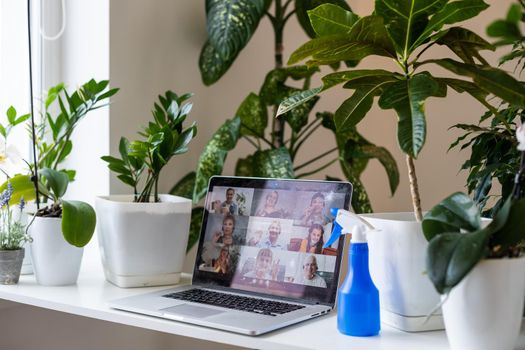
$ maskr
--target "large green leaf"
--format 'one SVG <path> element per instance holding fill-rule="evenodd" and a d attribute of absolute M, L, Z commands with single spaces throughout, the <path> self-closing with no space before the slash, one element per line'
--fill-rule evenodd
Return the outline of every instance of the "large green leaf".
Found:
<path fill-rule="evenodd" d="M 322 91 L 322 87 L 318 87 L 299 92 L 294 94 L 282 101 L 279 105 L 278 110 L 276 116 L 279 116 L 312 99 L 317 96 L 318 93 Z"/>
<path fill-rule="evenodd" d="M 429 21 L 428 17 L 432 15 L 442 8 L 449 0 L 375 0 L 375 10 L 378 15 L 384 18 L 386 28 L 393 42 L 399 56 L 404 60 L 410 56 L 411 48 L 424 31 Z"/>
<path fill-rule="evenodd" d="M 351 97 L 344 101 L 342 105 L 337 110 L 335 114 L 335 122 L 337 129 L 343 131 L 356 126 L 365 116 L 372 106 L 374 97 L 381 93 L 391 85 L 398 81 L 392 73 L 391 75 L 368 76 L 353 80 L 351 80 L 345 84 L 345 88 L 351 89 L 355 89 L 355 91 Z"/>
<path fill-rule="evenodd" d="M 336 130 L 333 113 L 325 112 L 323 113 L 318 113 L 317 117 L 322 119 L 322 125 L 333 132 L 336 139 L 339 155 L 340 165 L 346 178 L 353 184 L 352 207 L 356 213 L 360 213 L 371 212 L 372 210 L 368 196 L 360 180 L 360 176 L 366 167 L 369 159 L 375 158 L 380 160 L 381 164 L 385 167 L 391 187 L 392 193 L 395 191 L 399 182 L 399 173 L 395 161 L 385 148 L 383 149 L 374 145 L 361 136 L 355 128 L 342 132 Z"/>
<path fill-rule="evenodd" d="M 313 39 L 304 44 L 292 53 L 287 64 L 293 64 L 303 60 L 308 57 L 312 57 L 312 64 L 323 65 L 336 63 L 342 61 L 355 60 L 359 60 L 370 55 L 377 55 L 389 57 L 395 57 L 395 53 L 392 43 L 387 34 L 383 23 L 383 19 L 378 16 L 373 15 L 361 18 L 353 25 L 349 34 L 336 34 Z"/>
<path fill-rule="evenodd" d="M 253 155 L 253 164 L 254 176 L 274 178 L 294 178 L 293 164 L 288 150 L 284 147 L 281 148 L 258 151 Z"/>
<path fill-rule="evenodd" d="M 173 186 L 169 192 L 170 194 L 192 199 L 195 182 L 196 174 L 195 172 L 191 172 L 187 174 Z"/>
<path fill-rule="evenodd" d="M 372 70 L 368 70 L 355 70 L 332 73 L 327 75 L 322 78 L 323 86 L 302 91 L 294 94 L 280 102 L 277 114 L 277 116 L 281 115 L 313 98 L 321 92 L 340 84 L 363 79 L 367 77 L 373 77 L 377 76 L 382 77 L 395 77 L 399 79 L 403 78 L 399 75 L 385 70 L 378 69 Z"/>
<path fill-rule="evenodd" d="M 20 175 L 20 174 L 12 177 L 0 186 L 0 194 L 7 189 L 8 182 L 10 182 L 13 188 L 13 192 L 9 204 L 11 205 L 15 205 L 19 203 L 22 198 L 27 202 L 35 199 L 36 197 L 35 186 L 31 179 L 30 175 Z"/>
<path fill-rule="evenodd" d="M 479 62 L 485 65 L 489 64 L 485 60 L 479 53 L 480 50 L 494 50 L 495 47 L 476 34 L 464 28 L 458 27 L 454 27 L 449 29 L 439 37 L 436 43 L 447 46 L 459 57 L 465 62 L 475 64 L 474 58 L 477 58 Z"/>
<path fill-rule="evenodd" d="M 519 42 L 523 40 L 520 28 L 520 21 L 522 18 L 522 8 L 519 3 L 513 3 L 509 8 L 506 18 L 502 20 L 497 20 L 491 23 L 487 28 L 487 34 L 492 37 L 495 37 L 500 39 L 495 45 L 503 45 L 514 44 L 515 42 Z"/>
<path fill-rule="evenodd" d="M 209 38 L 209 42 L 213 45 L 223 60 L 229 60 L 237 56 L 251 38 L 259 23 L 264 14 L 265 8 L 265 0 L 206 0 L 207 20 L 207 29 Z"/>
<path fill-rule="evenodd" d="M 96 215 L 94 210 L 88 203 L 77 201 L 62 201 L 62 232 L 65 239 L 68 243 L 77 247 L 83 247 L 88 244 L 92 237 L 96 226 Z"/>
<path fill-rule="evenodd" d="M 292 161 L 287 149 L 283 147 L 284 148 L 257 151 L 253 154 L 246 157 L 238 159 L 235 170 L 235 176 L 250 176 L 276 178 L 292 178 L 294 177 Z"/>
<path fill-rule="evenodd" d="M 487 227 L 473 232 L 464 233 L 454 232 L 449 232 L 436 235 L 429 243 L 427 250 L 427 255 L 426 264 L 428 275 L 435 287 L 437 291 L 441 294 L 447 293 L 462 280 L 485 255 L 487 251 L 487 243 L 490 236 L 502 228 L 505 223 L 509 215 L 510 201 L 507 201 L 503 206 L 494 219 Z"/>
<path fill-rule="evenodd" d="M 395 160 L 389 151 L 385 148 L 374 145 L 363 139 L 359 144 L 351 141 L 345 145 L 345 155 L 346 159 L 351 159 L 354 161 L 357 159 L 376 159 L 381 163 L 387 174 L 392 196 L 395 192 L 399 184 L 399 172 Z"/>
<path fill-rule="evenodd" d="M 69 182 L 69 178 L 66 172 L 61 171 L 57 171 L 50 168 L 42 168 L 39 173 L 45 178 L 47 182 L 47 186 L 50 188 L 57 200 L 63 197 L 67 189 Z"/>
<path fill-rule="evenodd" d="M 193 195 L 194 204 L 206 195 L 207 187 L 210 176 L 221 174 L 228 151 L 232 150 L 237 143 L 240 133 L 240 117 L 236 117 L 231 120 L 226 121 L 213 136 L 206 146 L 200 157 L 196 173 L 196 180 Z"/>
<path fill-rule="evenodd" d="M 412 78 L 392 84 L 381 96 L 379 100 L 379 106 L 384 109 L 389 109 L 394 108 L 398 115 L 398 140 L 401 150 L 416 159 L 424 144 L 426 135 L 426 123 L 424 111 L 424 102 L 428 97 L 433 96 L 439 91 L 439 84 L 427 73 L 423 72 L 415 75 Z"/>
<path fill-rule="evenodd" d="M 449 59 L 440 59 L 438 60 L 429 60 L 424 63 L 434 63 L 457 74 L 465 76 L 471 77 L 476 84 L 481 88 L 497 96 L 507 102 L 525 109 L 525 88 L 524 84 L 518 81 L 504 71 L 492 67 L 466 64 Z"/>
<path fill-rule="evenodd" d="M 350 33 L 352 27 L 358 19 L 358 16 L 350 11 L 348 11 L 341 7 L 333 4 L 324 4 L 312 10 L 308 11 L 310 22 L 317 36 L 324 36 L 345 33 Z"/>
<path fill-rule="evenodd" d="M 437 82 L 442 82 L 449 86 L 457 92 L 460 93 L 466 92 L 476 99 L 491 111 L 496 112 L 493 106 L 492 106 L 486 101 L 487 95 L 488 97 L 488 92 L 482 89 L 475 84 L 471 82 L 458 79 L 450 78 L 435 78 Z"/>
<path fill-rule="evenodd" d="M 503 227 L 491 237 L 491 245 L 494 247 L 498 247 L 503 253 L 507 252 L 510 247 L 516 246 L 520 243 L 525 241 L 525 199 L 522 199 L 512 203 L 507 221 Z"/>
<path fill-rule="evenodd" d="M 475 231 L 481 228 L 481 217 L 477 205 L 464 193 L 458 192 L 451 195 L 434 207 L 425 215 L 422 223 L 423 233 L 428 241 L 440 234 L 448 232 L 459 232 L 463 229 L 469 231 Z"/>
<path fill-rule="evenodd" d="M 466 276 L 469 271 L 482 259 L 486 248 L 485 246 L 489 233 L 486 229 L 470 233 L 463 234 L 455 233 L 444 233 L 434 238 L 429 244 L 427 251 L 427 273 L 439 294 L 446 294 Z M 457 262 L 454 265 L 453 261 Z"/>
<path fill-rule="evenodd" d="M 241 127 L 240 131 L 241 135 L 254 135 L 258 137 L 263 137 L 268 123 L 268 114 L 266 106 L 263 103 L 260 97 L 254 93 L 250 93 L 244 100 L 239 107 L 237 111 L 237 116 L 239 116 L 241 120 Z"/>
<path fill-rule="evenodd" d="M 265 80 L 262 85 L 260 90 L 259 95 L 263 103 L 267 105 L 276 105 L 280 103 L 280 101 L 287 97 L 289 92 L 290 88 L 284 84 L 289 76 L 287 69 L 283 68 L 279 68 L 271 71 L 266 75 Z"/>
<path fill-rule="evenodd" d="M 316 8 L 321 5 L 326 4 L 333 4 L 338 6 L 346 10 L 351 11 L 350 7 L 348 5 L 345 0 L 295 0 L 295 10 L 298 21 L 308 36 L 312 38 L 317 36 L 308 16 L 308 11 Z"/>
<path fill-rule="evenodd" d="M 426 40 L 435 32 L 441 29 L 445 24 L 452 24 L 463 21 L 476 16 L 482 11 L 488 8 L 488 5 L 481 0 L 462 0 L 458 1 L 455 1 L 445 4 L 442 9 L 433 15 L 424 30 L 410 48 L 410 52 L 414 50 Z"/>
<path fill-rule="evenodd" d="M 367 192 L 358 175 L 356 175 L 352 168 L 345 162 L 341 162 L 341 166 L 344 174 L 348 181 L 352 183 L 353 189 L 351 204 L 354 212 L 359 213 L 368 213 L 372 212 L 372 208 Z"/>
<path fill-rule="evenodd" d="M 312 110 L 315 106 L 319 99 L 318 95 L 311 98 L 281 116 L 284 118 L 294 132 L 299 132 L 306 124 L 307 126 L 309 116 Z M 295 89 L 291 89 L 289 94 L 294 95 Z"/>
<path fill-rule="evenodd" d="M 222 57 L 212 44 L 208 40 L 202 48 L 201 53 L 199 59 L 199 66 L 203 83 L 208 86 L 211 85 L 217 81 L 225 74 L 232 64 L 237 56 L 233 56 L 224 60 Z"/>

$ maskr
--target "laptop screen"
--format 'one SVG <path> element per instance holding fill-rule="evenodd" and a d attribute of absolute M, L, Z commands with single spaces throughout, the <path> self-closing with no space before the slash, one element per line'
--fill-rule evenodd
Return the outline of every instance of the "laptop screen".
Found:
<path fill-rule="evenodd" d="M 273 296 L 278 296 L 334 305 L 343 245 L 343 237 L 329 247 L 323 248 L 331 233 L 333 222 L 329 208 L 348 208 L 353 187 L 346 182 L 219 177 L 212 177 L 210 180 L 193 279 L 193 284 L 230 288 Z"/>

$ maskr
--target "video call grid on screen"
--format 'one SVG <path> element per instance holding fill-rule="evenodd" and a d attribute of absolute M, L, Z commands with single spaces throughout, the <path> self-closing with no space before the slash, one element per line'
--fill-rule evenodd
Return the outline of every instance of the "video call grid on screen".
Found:
<path fill-rule="evenodd" d="M 337 282 L 335 276 L 339 268 L 337 261 L 341 254 L 338 247 L 344 240 L 339 240 L 329 247 L 323 248 L 324 243 L 331 236 L 332 220 L 329 213 L 330 208 L 347 208 L 350 201 L 351 185 L 347 183 L 333 182 L 269 180 L 259 179 L 214 177 L 211 182 L 205 205 L 205 216 L 194 275 L 194 282 L 231 287 L 260 293 L 316 300 L 327 303 L 335 293 Z"/>

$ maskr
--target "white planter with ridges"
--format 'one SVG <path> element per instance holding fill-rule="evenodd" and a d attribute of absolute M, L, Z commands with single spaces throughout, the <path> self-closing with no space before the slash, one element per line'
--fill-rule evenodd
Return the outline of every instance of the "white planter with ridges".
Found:
<path fill-rule="evenodd" d="M 119 287 L 132 287 L 151 286 L 175 284 L 179 282 L 187 246 L 191 216 L 191 200 L 181 197 L 169 195 L 160 195 L 161 202 L 155 203 L 132 203 L 133 196 L 123 195 L 98 197 L 95 202 L 98 224 L 97 228 L 101 257 L 106 279 Z"/>
<path fill-rule="evenodd" d="M 514 349 L 520 330 L 522 319 L 525 290 L 525 257 L 520 258 L 482 260 L 451 292 L 442 306 L 447 336 L 452 350 L 510 350 Z"/>
<path fill-rule="evenodd" d="M 61 218 L 36 217 L 30 227 L 29 232 L 33 239 L 30 252 L 35 276 L 38 284 L 49 286 L 55 286 L 75 284 L 78 278 L 83 254 L 83 248 L 79 248 L 71 245 L 64 239 L 61 228 Z"/>
<path fill-rule="evenodd" d="M 426 318 L 440 301 L 440 297 L 425 272 L 425 257 L 428 243 L 422 232 L 421 223 L 415 221 L 413 213 L 376 213 L 360 215 L 381 232 L 373 232 L 368 235 L 370 251 L 370 270 L 373 280 L 380 292 L 381 317 L 383 322 L 400 329 L 407 331 L 422 331 L 443 329 L 444 327 L 441 310 L 437 310 L 430 318 Z"/>

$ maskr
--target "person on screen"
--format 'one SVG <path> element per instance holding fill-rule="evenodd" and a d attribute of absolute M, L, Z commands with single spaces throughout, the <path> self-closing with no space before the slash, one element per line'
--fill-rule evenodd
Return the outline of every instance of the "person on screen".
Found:
<path fill-rule="evenodd" d="M 249 278 L 253 278 L 271 280 L 276 280 L 279 267 L 279 259 L 273 262 L 273 254 L 271 250 L 266 248 L 264 248 L 258 251 L 255 264 L 254 270 L 247 272 L 243 277 Z"/>
<path fill-rule="evenodd" d="M 230 252 L 228 247 L 227 246 L 223 246 L 220 251 L 219 256 L 215 263 L 213 267 L 214 268 L 214 272 L 223 274 L 227 274 L 230 273 Z"/>
<path fill-rule="evenodd" d="M 323 225 L 326 224 L 327 220 L 325 213 L 325 197 L 321 192 L 316 192 L 311 199 L 310 205 L 305 209 L 303 214 L 300 219 L 300 225 L 306 226 L 310 226 L 315 223 Z"/>
<path fill-rule="evenodd" d="M 269 192 L 266 196 L 264 205 L 256 211 L 255 216 L 263 217 L 278 218 L 285 218 L 289 215 L 287 213 L 284 209 L 276 207 L 279 199 L 279 194 L 276 190 Z"/>
<path fill-rule="evenodd" d="M 296 283 L 302 284 L 304 285 L 325 288 L 327 287 L 325 280 L 317 274 L 318 267 L 316 258 L 314 255 L 310 255 L 304 260 L 303 265 L 302 275 L 298 279 Z"/>
<path fill-rule="evenodd" d="M 222 248 L 226 247 L 230 251 L 233 244 L 233 235 L 235 228 L 235 217 L 231 215 L 227 214 L 223 218 L 221 230 L 214 231 L 211 241 L 208 241 L 203 244 L 203 252 L 201 258 L 205 265 L 213 267 L 215 262 L 219 257 Z"/>
<path fill-rule="evenodd" d="M 268 228 L 268 234 L 265 240 L 261 241 L 256 244 L 257 247 L 262 248 L 271 248 L 284 250 L 285 246 L 280 243 L 279 238 L 279 237 L 281 233 L 281 227 L 280 222 L 276 220 L 272 222 Z"/>
<path fill-rule="evenodd" d="M 234 203 L 233 199 L 235 194 L 235 190 L 232 188 L 228 188 L 226 191 L 226 199 L 221 205 L 222 213 L 225 214 L 238 215 L 238 207 L 236 203 Z"/>
<path fill-rule="evenodd" d="M 315 223 L 309 227 L 308 231 L 309 233 L 307 238 L 302 240 L 299 250 L 299 252 L 303 252 L 317 254 L 321 254 L 324 242 L 323 238 L 324 230 L 323 226 L 319 224 Z"/>

